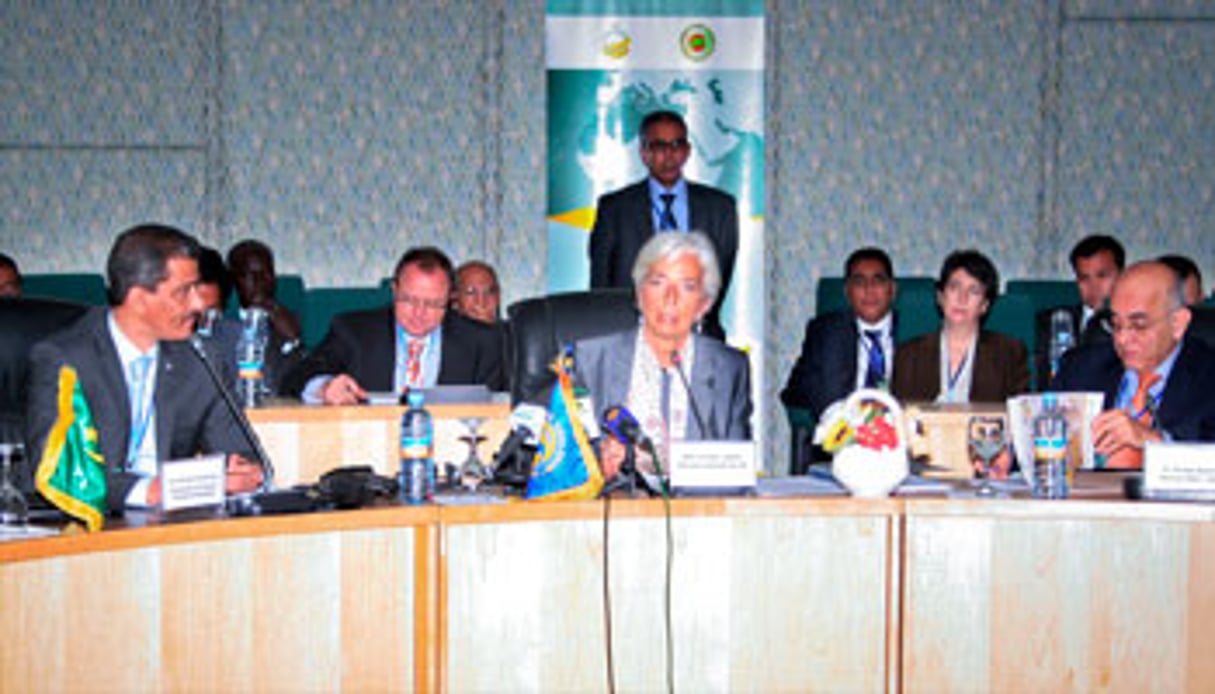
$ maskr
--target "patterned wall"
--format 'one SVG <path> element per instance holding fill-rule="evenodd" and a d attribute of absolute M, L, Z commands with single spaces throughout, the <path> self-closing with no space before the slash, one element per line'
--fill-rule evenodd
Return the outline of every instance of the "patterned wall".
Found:
<path fill-rule="evenodd" d="M 99 270 L 114 231 L 152 218 L 178 223 L 220 247 L 251 234 L 277 247 L 282 271 L 301 273 L 312 286 L 365 284 L 384 275 L 405 245 L 438 242 L 457 257 L 482 256 L 499 265 L 508 301 L 541 291 L 544 253 L 543 3 L 539 0 L 302 2 L 281 0 L 10 0 L 0 5 L 0 246 L 33 272 Z M 797 351 L 818 276 L 839 274 L 840 258 L 862 242 L 887 246 L 902 274 L 931 274 L 950 249 L 969 244 L 989 251 L 1006 277 L 1064 274 L 1066 249 L 1083 233 L 1106 230 L 1123 237 L 1134 256 L 1184 248 L 1215 276 L 1215 234 L 1210 233 L 1215 182 L 1214 6 L 1199 0 L 898 1 L 768 0 L 768 266 L 770 271 L 767 380 L 769 409 Z M 771 460 L 784 460 L 787 430 L 778 415 L 767 433 Z"/>

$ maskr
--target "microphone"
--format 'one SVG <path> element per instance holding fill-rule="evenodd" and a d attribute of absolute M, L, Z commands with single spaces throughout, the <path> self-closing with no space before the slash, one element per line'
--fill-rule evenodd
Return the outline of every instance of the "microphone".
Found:
<path fill-rule="evenodd" d="M 201 340 L 198 335 L 192 335 L 189 341 L 193 351 L 202 363 L 214 386 L 219 392 L 229 412 L 236 420 L 244 436 L 260 460 L 263 472 L 262 491 L 269 491 L 273 488 L 274 468 L 268 455 L 262 446 L 243 410 L 238 406 L 233 397 L 223 383 L 211 362 L 207 357 Z"/>
<path fill-rule="evenodd" d="M 642 430 L 638 420 L 624 405 L 614 405 L 605 410 L 602 417 L 602 426 L 619 442 L 626 445 L 645 445 L 651 443 Z"/>
<path fill-rule="evenodd" d="M 510 433 L 503 441 L 494 457 L 494 478 L 504 484 L 516 486 L 526 485 L 530 470 L 530 465 L 547 416 L 547 411 L 539 405 L 528 403 L 520 403 L 511 413 L 509 419 Z"/>
<path fill-rule="evenodd" d="M 705 421 L 702 416 L 695 397 L 692 391 L 687 377 L 682 366 L 682 356 L 678 350 L 672 350 L 670 354 L 670 358 L 673 365 L 678 374 L 687 394 L 689 403 L 698 426 L 700 430 L 707 440 L 718 440 L 716 432 L 708 428 Z"/>

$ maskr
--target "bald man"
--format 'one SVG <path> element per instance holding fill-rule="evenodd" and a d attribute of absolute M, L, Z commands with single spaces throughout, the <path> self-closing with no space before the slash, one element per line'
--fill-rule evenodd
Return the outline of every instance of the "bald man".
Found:
<path fill-rule="evenodd" d="M 1185 337 L 1192 316 L 1185 304 L 1183 283 L 1170 267 L 1158 261 L 1136 263 L 1118 278 L 1110 300 L 1112 343 L 1075 348 L 1065 356 L 1054 384 L 1057 391 L 1099 391 L 1105 393 L 1105 409 L 1093 422 L 1095 452 L 1105 457 L 1107 468 L 1141 468 L 1144 442 L 1167 440 L 1215 441 L 1215 352 L 1198 340 Z"/>

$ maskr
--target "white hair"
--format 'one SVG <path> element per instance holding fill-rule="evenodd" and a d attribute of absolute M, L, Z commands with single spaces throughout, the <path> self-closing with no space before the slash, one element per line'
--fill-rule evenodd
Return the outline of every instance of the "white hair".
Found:
<path fill-rule="evenodd" d="M 672 260 L 685 255 L 693 255 L 702 268 L 702 290 L 710 306 L 715 302 L 720 291 L 722 282 L 721 275 L 715 250 L 711 242 L 702 232 L 693 231 L 688 233 L 672 232 L 655 233 L 641 248 L 632 269 L 632 278 L 635 290 L 638 294 L 652 266 L 660 261 Z"/>

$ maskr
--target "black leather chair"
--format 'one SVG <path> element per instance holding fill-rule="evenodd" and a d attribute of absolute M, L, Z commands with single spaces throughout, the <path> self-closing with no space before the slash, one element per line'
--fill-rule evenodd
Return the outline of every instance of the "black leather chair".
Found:
<path fill-rule="evenodd" d="M 0 440 L 19 441 L 23 439 L 27 394 L 28 353 L 35 343 L 79 318 L 88 309 L 84 305 L 51 299 L 26 297 L 17 299 L 0 299 Z"/>
<path fill-rule="evenodd" d="M 1204 304 L 1190 307 L 1192 318 L 1187 335 L 1203 341 L 1215 350 L 1215 305 Z"/>
<path fill-rule="evenodd" d="M 512 404 L 527 400 L 537 402 L 556 379 L 549 367 L 562 347 L 577 340 L 620 331 L 638 325 L 638 314 L 631 289 L 612 289 L 556 294 L 522 300 L 508 307 L 506 367 L 511 378 Z"/>

